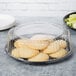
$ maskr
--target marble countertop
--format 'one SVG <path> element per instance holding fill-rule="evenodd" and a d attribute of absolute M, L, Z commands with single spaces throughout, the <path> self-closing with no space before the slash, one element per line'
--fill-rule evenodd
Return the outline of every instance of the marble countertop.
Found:
<path fill-rule="evenodd" d="M 26 64 L 21 62 L 19 62 L 11 58 L 6 54 L 5 50 L 5 46 L 7 42 L 8 38 L 7 34 L 8 32 L 8 30 L 4 31 L 0 31 L 0 76 L 75 76 L 76 74 L 76 41 L 75 43 L 76 39 L 76 31 L 70 30 L 71 34 L 71 38 L 72 50 L 74 54 L 73 57 L 66 61 L 60 63 L 47 65 L 44 66 L 40 65 L 39 66 Z M 38 17 L 36 18 L 30 17 L 32 18 L 24 17 L 16 17 L 17 23 L 17 25 L 20 24 L 29 22 L 37 20 L 42 20 L 40 19 L 45 20 L 51 22 L 54 21 L 54 19 L 51 21 L 51 18 L 50 17 L 46 18 L 42 18 Z M 63 24 L 62 18 L 59 18 L 57 22 L 61 24 L 62 26 Z"/>

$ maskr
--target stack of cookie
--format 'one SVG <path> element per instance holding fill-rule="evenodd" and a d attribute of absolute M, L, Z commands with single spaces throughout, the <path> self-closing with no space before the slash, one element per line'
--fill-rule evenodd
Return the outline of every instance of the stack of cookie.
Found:
<path fill-rule="evenodd" d="M 43 35 L 36 35 L 34 36 L 29 39 L 19 39 L 14 42 L 14 47 L 16 47 L 12 50 L 11 55 L 16 58 L 24 58 L 28 60 L 29 61 L 36 62 L 40 62 L 47 61 L 51 58 L 56 58 L 54 59 L 59 58 L 60 58 L 64 57 L 67 53 L 67 49 L 66 51 L 67 46 L 67 42 L 66 41 L 61 39 L 57 40 L 55 40 L 53 36 Z"/>

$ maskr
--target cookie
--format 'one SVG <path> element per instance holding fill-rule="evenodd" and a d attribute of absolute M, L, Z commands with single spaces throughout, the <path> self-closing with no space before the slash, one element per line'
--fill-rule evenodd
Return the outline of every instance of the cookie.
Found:
<path fill-rule="evenodd" d="M 47 40 L 54 41 L 52 40 L 56 37 L 49 35 L 44 35 L 40 34 L 38 35 L 33 35 L 35 36 L 31 37 L 31 40 Z"/>
<path fill-rule="evenodd" d="M 19 51 L 17 49 L 13 49 L 11 53 L 11 57 L 12 56 L 16 58 L 19 58 Z"/>
<path fill-rule="evenodd" d="M 44 53 L 48 54 L 53 53 L 59 50 L 60 48 L 60 46 L 54 42 L 52 43 L 50 43 L 50 44 L 47 48 L 43 50 L 43 54 Z"/>
<path fill-rule="evenodd" d="M 26 47 L 26 39 L 19 39 L 14 42 L 14 47 L 18 48 L 25 47 Z"/>
<path fill-rule="evenodd" d="M 42 50 L 46 48 L 48 46 L 50 42 L 46 40 L 42 41 L 44 40 L 28 40 L 26 44 L 29 48 L 38 50 Z"/>
<path fill-rule="evenodd" d="M 64 40 L 57 40 L 54 42 L 62 48 L 66 48 L 67 46 L 67 42 Z"/>
<path fill-rule="evenodd" d="M 12 51 L 12 56 L 15 56 L 13 57 L 17 56 L 18 53 L 18 57 L 23 58 L 29 58 L 34 56 L 38 54 L 39 52 L 39 51 L 28 48 L 17 48 Z"/>
<path fill-rule="evenodd" d="M 60 49 L 60 50 L 52 54 L 49 54 L 50 57 L 55 58 L 60 58 L 64 57 L 67 53 L 68 52 L 64 49 Z"/>
<path fill-rule="evenodd" d="M 50 58 L 49 57 L 48 55 L 43 53 L 39 53 L 39 54 L 27 60 L 29 61 L 36 62 L 41 62 L 46 61 Z"/>

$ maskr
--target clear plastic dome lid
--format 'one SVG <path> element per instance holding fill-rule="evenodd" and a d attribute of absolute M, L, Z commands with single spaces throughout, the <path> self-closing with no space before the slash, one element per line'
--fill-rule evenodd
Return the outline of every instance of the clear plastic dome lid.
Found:
<path fill-rule="evenodd" d="M 26 35 L 31 34 L 29 35 L 36 34 L 44 34 L 53 35 L 57 37 L 63 34 L 64 32 L 64 31 L 63 27 L 60 27 L 60 26 L 56 24 L 49 23 L 43 22 L 45 23 L 33 23 L 27 24 L 23 24 L 15 28 L 13 34 L 18 37 L 24 37 Z"/>
<path fill-rule="evenodd" d="M 70 32 L 67 30 L 61 25 L 51 23 L 45 22 L 33 22 L 35 23 L 23 24 L 12 29 L 8 32 L 8 43 L 6 49 L 7 49 L 7 53 L 12 57 L 16 59 L 24 62 L 27 63 L 27 62 L 29 63 L 33 62 L 31 63 L 40 63 L 51 62 L 49 63 L 54 62 L 56 62 L 62 60 L 71 55 L 70 36 Z M 36 59 L 36 61 L 32 60 L 33 61 L 29 61 L 29 58 L 30 58 L 34 56 L 38 56 L 41 53 L 48 55 L 48 59 L 45 60 L 37 61 L 40 60 L 42 56 L 42 55 L 39 57 L 40 59 Z M 55 53 L 57 52 L 58 51 L 60 52 L 58 53 L 59 55 L 58 57 L 53 57 L 49 56 L 50 54 Z M 63 56 L 62 53 L 59 51 L 62 51 L 61 48 L 66 51 L 66 52 L 65 56 L 63 52 Z M 39 52 L 35 55 L 30 52 L 34 50 L 35 52 L 33 53 L 36 53 L 37 50 Z M 14 49 L 16 49 L 16 50 L 13 54 Z M 21 51 L 16 51 L 19 49 Z M 62 55 L 60 58 L 60 53 Z M 48 51 L 46 50 L 47 48 L 48 50 Z M 29 57 L 28 56 L 26 55 L 29 55 Z M 44 57 L 42 58 L 44 59 Z M 50 45 L 51 44 L 53 45 Z"/>

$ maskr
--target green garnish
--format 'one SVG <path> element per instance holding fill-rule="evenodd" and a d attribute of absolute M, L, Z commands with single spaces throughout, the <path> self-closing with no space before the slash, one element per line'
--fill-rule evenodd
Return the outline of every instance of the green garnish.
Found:
<path fill-rule="evenodd" d="M 76 14 L 72 14 L 70 15 L 69 16 L 69 17 L 65 19 L 66 24 L 69 26 L 69 27 L 74 28 L 73 25 L 76 24 Z M 75 27 L 75 29 L 76 29 L 76 28 Z"/>

